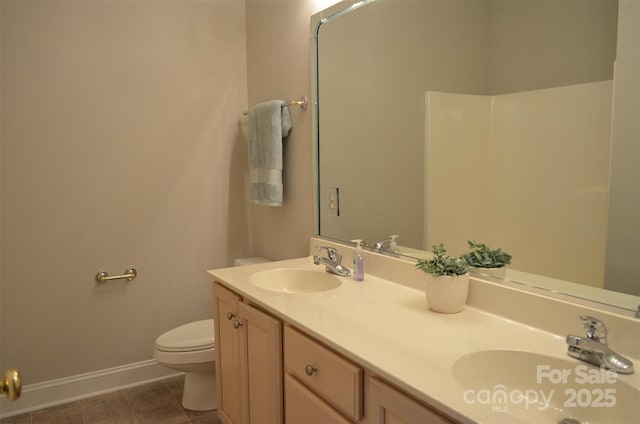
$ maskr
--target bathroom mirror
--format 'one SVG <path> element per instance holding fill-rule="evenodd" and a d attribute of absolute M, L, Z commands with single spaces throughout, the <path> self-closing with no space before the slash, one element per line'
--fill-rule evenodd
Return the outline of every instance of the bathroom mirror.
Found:
<path fill-rule="evenodd" d="M 640 304 L 638 179 L 637 84 L 637 73 L 626 71 L 638 61 L 637 12 L 630 23 L 619 22 L 618 3 L 610 0 L 590 1 L 379 0 L 339 4 L 314 16 L 317 154 L 317 234 L 336 240 L 364 239 L 368 246 L 397 233 L 400 254 L 422 259 L 432 245 L 443 242 L 451 254 L 466 252 L 468 239 L 504 249 L 514 256 L 506 279 L 633 310 Z M 625 86 L 632 97 L 625 105 L 619 92 Z M 624 61 L 620 56 L 619 31 L 624 31 Z M 613 83 L 615 62 L 624 72 Z M 633 123 L 622 133 L 621 122 Z M 625 111 L 627 103 L 637 109 Z"/>

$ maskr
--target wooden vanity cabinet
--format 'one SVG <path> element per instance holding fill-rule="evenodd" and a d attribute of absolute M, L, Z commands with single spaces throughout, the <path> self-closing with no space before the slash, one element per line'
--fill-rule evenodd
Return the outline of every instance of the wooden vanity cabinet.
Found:
<path fill-rule="evenodd" d="M 456 422 L 370 373 L 360 365 L 344 357 L 300 331 L 247 303 L 237 294 L 215 282 L 214 289 L 216 348 L 216 378 L 218 402 L 218 416 L 226 424 L 268 423 L 273 424 L 346 424 L 350 423 L 377 424 L 452 423 Z"/>
<path fill-rule="evenodd" d="M 218 402 L 218 416 L 224 423 L 231 424 L 261 422 L 278 424 L 283 422 L 282 325 L 281 321 L 242 301 L 240 296 L 216 283 L 214 287 L 216 350 L 216 379 Z"/>
<path fill-rule="evenodd" d="M 457 422 L 443 415 L 434 409 L 421 402 L 416 400 L 388 384 L 382 380 L 372 375 L 367 375 L 366 400 L 366 410 L 364 424 L 413 424 L 418 423 L 441 424 L 452 424 Z"/>

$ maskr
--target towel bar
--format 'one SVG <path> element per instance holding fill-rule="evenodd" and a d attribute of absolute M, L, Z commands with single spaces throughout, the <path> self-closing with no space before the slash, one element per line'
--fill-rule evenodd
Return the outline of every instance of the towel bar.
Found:
<path fill-rule="evenodd" d="M 301 110 L 307 110 L 308 106 L 308 101 L 307 97 L 303 96 L 298 100 L 293 100 L 288 103 L 284 103 L 281 107 L 299 106 Z M 244 116 L 248 116 L 248 111 L 244 111 L 243 114 Z"/>
<path fill-rule="evenodd" d="M 105 271 L 99 272 L 96 276 L 96 281 L 101 284 L 111 280 L 120 279 L 126 279 L 129 281 L 133 280 L 137 275 L 137 270 L 134 268 L 130 268 L 126 270 L 124 275 L 113 276 L 109 276 L 109 274 Z"/>

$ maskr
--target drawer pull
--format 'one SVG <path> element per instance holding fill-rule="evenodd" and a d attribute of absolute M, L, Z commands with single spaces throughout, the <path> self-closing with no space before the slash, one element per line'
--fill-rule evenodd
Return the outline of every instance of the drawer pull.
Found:
<path fill-rule="evenodd" d="M 236 321 L 233 323 L 233 327 L 236 329 L 238 329 L 244 324 L 238 321 Z"/>
<path fill-rule="evenodd" d="M 314 373 L 318 371 L 318 367 L 314 365 L 308 365 L 305 367 L 305 371 L 308 376 L 312 376 Z"/>
<path fill-rule="evenodd" d="M 227 312 L 226 316 L 228 320 L 229 320 L 233 319 L 236 315 L 235 314 L 231 312 Z"/>

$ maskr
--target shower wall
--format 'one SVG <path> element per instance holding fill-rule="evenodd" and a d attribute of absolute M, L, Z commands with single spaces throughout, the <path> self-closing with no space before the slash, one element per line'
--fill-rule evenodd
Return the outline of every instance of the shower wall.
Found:
<path fill-rule="evenodd" d="M 603 287 L 606 236 L 612 91 L 612 81 L 598 82 L 494 96 L 480 96 L 429 92 L 426 96 L 427 160 L 425 238 L 427 247 L 445 241 L 452 252 L 459 254 L 467 249 L 466 240 L 488 243 L 492 248 L 501 247 L 513 255 L 512 268 L 519 270 L 598 287 Z"/>

